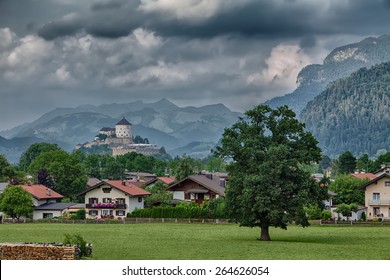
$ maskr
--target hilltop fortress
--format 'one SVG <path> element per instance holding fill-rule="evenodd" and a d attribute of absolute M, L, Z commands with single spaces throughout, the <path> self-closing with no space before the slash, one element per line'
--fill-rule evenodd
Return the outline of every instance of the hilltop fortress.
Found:
<path fill-rule="evenodd" d="M 159 150 L 157 145 L 153 144 L 145 143 L 133 143 L 132 124 L 124 118 L 115 125 L 115 128 L 108 127 L 104 127 L 100 129 L 99 134 L 93 141 L 87 142 L 83 144 L 78 144 L 75 149 L 86 148 L 91 148 L 94 146 L 103 145 L 107 145 L 110 150 L 112 151 L 112 155 L 115 156 L 121 155 L 133 152 L 148 155 L 159 154 Z"/>

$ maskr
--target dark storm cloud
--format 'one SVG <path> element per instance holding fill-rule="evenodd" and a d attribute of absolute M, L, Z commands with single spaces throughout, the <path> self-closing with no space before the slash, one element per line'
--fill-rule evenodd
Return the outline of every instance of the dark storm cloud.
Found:
<path fill-rule="evenodd" d="M 249 36 L 257 36 L 265 38 L 294 38 L 308 35 L 319 34 L 344 33 L 358 34 L 363 30 L 372 29 L 371 22 L 382 26 L 377 33 L 387 32 L 387 27 L 390 22 L 388 14 L 390 6 L 388 1 L 381 0 L 367 1 L 363 0 L 345 1 L 331 1 L 329 5 L 317 2 L 303 1 L 249 1 L 242 3 L 229 2 L 230 4 L 223 5 L 211 15 L 207 17 L 193 19 L 189 17 L 176 17 L 165 10 L 158 9 L 151 11 L 143 9 L 139 1 L 116 1 L 103 2 L 92 5 L 89 14 L 83 17 L 82 25 L 75 17 L 74 22 L 59 20 L 45 26 L 38 32 L 44 39 L 52 39 L 56 36 L 73 34 L 79 30 L 83 30 L 93 35 L 112 38 L 125 36 L 138 27 L 147 28 L 154 31 L 163 36 L 206 37 L 212 37 L 227 34 L 241 34 Z M 367 21 L 359 28 L 355 27 L 363 21 Z"/>

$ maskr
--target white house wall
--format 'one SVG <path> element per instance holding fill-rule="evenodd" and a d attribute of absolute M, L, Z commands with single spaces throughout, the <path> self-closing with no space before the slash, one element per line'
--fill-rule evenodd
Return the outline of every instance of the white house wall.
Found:
<path fill-rule="evenodd" d="M 58 217 L 62 216 L 62 211 L 60 210 L 34 210 L 33 213 L 33 218 L 34 220 L 39 219 L 43 219 L 43 214 L 46 213 L 50 213 L 54 216 L 52 217 Z"/>
<path fill-rule="evenodd" d="M 111 186 L 104 185 L 94 189 L 86 193 L 85 198 L 85 204 L 90 204 L 89 201 L 90 198 L 98 198 L 98 203 L 103 203 L 103 198 L 110 198 L 113 200 L 119 198 L 125 198 L 126 209 L 108 209 L 113 210 L 112 212 L 115 218 L 116 216 L 116 211 L 121 210 L 125 210 L 125 216 L 117 216 L 124 218 L 128 212 L 129 214 L 136 209 L 144 209 L 144 200 L 141 196 L 141 202 L 138 201 L 138 197 L 133 197 L 113 187 L 111 189 L 110 193 L 104 193 L 102 189 L 110 187 Z M 87 208 L 87 218 L 99 218 L 102 213 L 103 208 Z M 89 216 L 89 210 L 98 210 L 98 216 Z"/>

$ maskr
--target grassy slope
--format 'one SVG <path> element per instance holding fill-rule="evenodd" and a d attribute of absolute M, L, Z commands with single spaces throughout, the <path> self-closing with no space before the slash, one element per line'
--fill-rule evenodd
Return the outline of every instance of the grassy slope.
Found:
<path fill-rule="evenodd" d="M 272 242 L 261 242 L 256 240 L 260 230 L 256 228 L 245 228 L 234 225 L 181 224 L 80 224 L 1 224 L 0 229 L 0 242 L 62 242 L 65 233 L 80 234 L 88 242 L 93 243 L 93 259 L 111 260 L 170 259 L 213 259 L 217 260 L 226 259 L 266 259 L 285 260 L 289 259 L 302 260 L 346 260 L 350 259 L 385 260 L 390 259 L 390 227 L 322 227 L 314 226 L 307 228 L 290 226 L 287 231 L 279 229 L 271 229 Z"/>

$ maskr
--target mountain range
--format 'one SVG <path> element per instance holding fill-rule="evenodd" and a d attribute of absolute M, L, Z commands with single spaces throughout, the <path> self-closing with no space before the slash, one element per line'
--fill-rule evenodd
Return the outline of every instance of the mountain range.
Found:
<path fill-rule="evenodd" d="M 124 117 L 132 123 L 134 136 L 139 135 L 144 138 L 148 138 L 149 142 L 163 147 L 174 155 L 185 154 L 196 156 L 204 156 L 210 153 L 210 148 L 217 143 L 223 132 L 224 128 L 232 125 L 242 114 L 237 112 L 233 112 L 222 104 L 217 104 L 198 107 L 179 107 L 166 99 L 152 103 L 146 103 L 139 101 L 123 104 L 109 104 L 97 106 L 84 105 L 73 108 L 57 108 L 43 115 L 34 121 L 0 133 L 4 138 L 0 138 L 0 152 L 6 155 L 9 160 L 15 162 L 26 148 L 26 145 L 20 145 L 14 141 L 18 139 L 30 139 L 30 142 L 53 142 L 57 143 L 66 150 L 72 150 L 76 144 L 83 143 L 94 139 L 102 127 L 114 127 L 117 122 Z"/>

